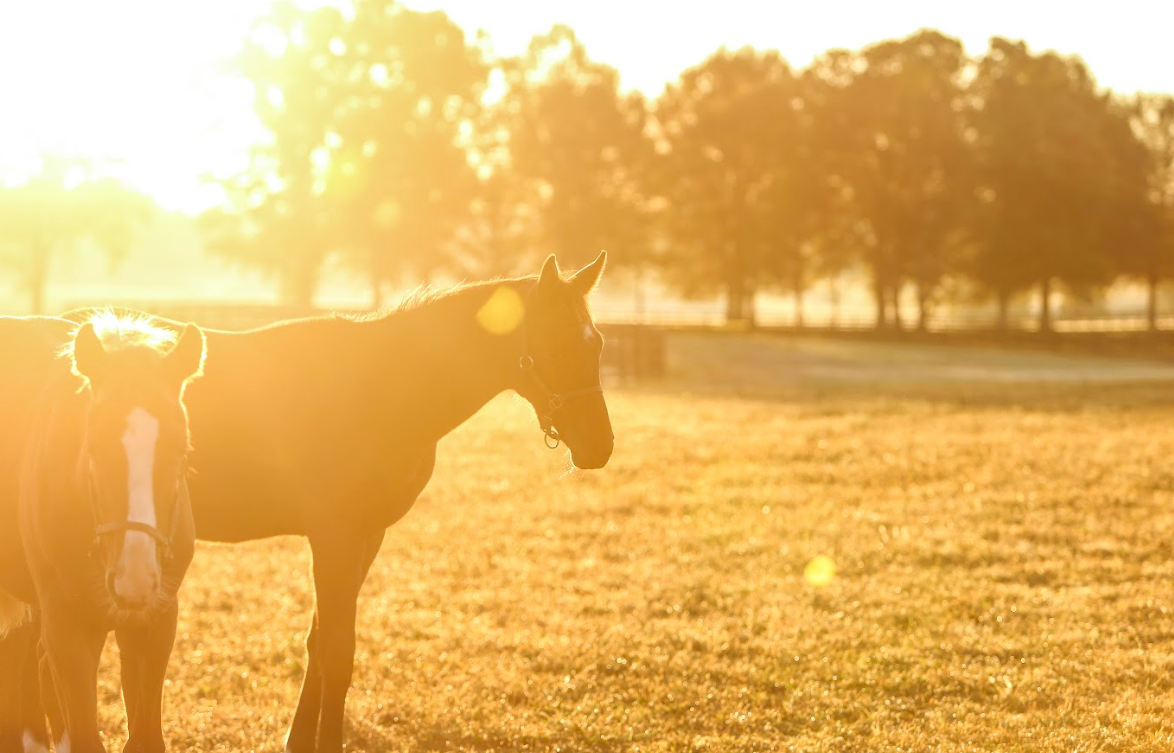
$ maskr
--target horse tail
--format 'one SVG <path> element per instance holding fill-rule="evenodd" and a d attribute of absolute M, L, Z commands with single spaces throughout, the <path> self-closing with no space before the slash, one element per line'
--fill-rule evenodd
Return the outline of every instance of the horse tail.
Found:
<path fill-rule="evenodd" d="M 11 630 L 18 627 L 28 619 L 30 611 L 28 606 L 3 590 L 0 590 L 0 638 Z"/>

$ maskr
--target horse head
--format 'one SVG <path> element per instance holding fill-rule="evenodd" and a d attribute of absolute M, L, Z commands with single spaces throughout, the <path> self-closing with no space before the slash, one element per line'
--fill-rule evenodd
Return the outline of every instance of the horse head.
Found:
<path fill-rule="evenodd" d="M 564 278 L 553 255 L 547 259 L 527 303 L 524 318 L 524 352 L 519 363 L 525 376 L 518 391 L 532 404 L 549 439 L 565 442 L 571 452 L 572 461 L 578 468 L 591 469 L 603 467 L 611 456 L 614 438 L 600 379 L 600 361 L 603 339 L 592 318 L 587 299 L 598 283 L 606 262 L 606 252 L 602 252 L 595 261 Z"/>
<path fill-rule="evenodd" d="M 179 335 L 156 326 L 147 318 L 118 317 L 105 311 L 92 317 L 77 330 L 71 347 L 74 371 L 86 381 L 90 397 L 85 417 L 83 451 L 78 461 L 83 487 L 87 490 L 95 527 L 92 554 L 105 570 L 105 582 L 111 598 L 120 609 L 139 612 L 148 608 L 162 596 L 164 563 L 170 555 L 173 536 L 182 516 L 189 515 L 186 484 L 189 421 L 182 401 L 185 385 L 201 372 L 204 355 L 204 334 L 190 324 Z"/>

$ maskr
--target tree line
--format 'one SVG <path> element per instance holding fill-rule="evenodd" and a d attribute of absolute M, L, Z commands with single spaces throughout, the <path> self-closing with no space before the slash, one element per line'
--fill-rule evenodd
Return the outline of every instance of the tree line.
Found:
<path fill-rule="evenodd" d="M 1150 325 L 1156 321 L 1159 283 L 1174 272 L 1174 100 L 1169 94 L 1121 96 L 1101 88 L 1080 58 L 1030 51 L 1024 43 L 996 37 L 979 57 L 968 56 L 958 40 L 930 29 L 856 50 L 831 50 L 797 70 L 776 51 L 721 50 L 682 74 L 655 98 L 620 91 L 618 71 L 591 59 L 571 28 L 557 26 L 516 57 L 497 56 L 485 36 L 469 37 L 442 12 L 414 12 L 394 0 L 357 0 L 352 7 L 307 10 L 285 1 L 260 20 L 232 66 L 253 85 L 255 113 L 268 137 L 254 148 L 247 171 L 221 179 L 227 202 L 200 219 L 211 252 L 273 274 L 287 303 L 309 306 L 327 256 L 338 255 L 368 279 L 377 304 L 390 285 L 442 275 L 482 276 L 527 270 L 536 256 L 554 252 L 571 263 L 585 261 L 606 247 L 623 267 L 654 271 L 683 296 L 721 294 L 729 320 L 753 322 L 755 294 L 769 289 L 793 294 L 800 323 L 804 291 L 849 269 L 864 269 L 870 282 L 878 326 L 905 326 L 898 301 L 912 290 L 919 327 L 926 327 L 936 305 L 960 297 L 997 300 L 998 326 L 1006 326 L 1011 299 L 1028 292 L 1040 297 L 1039 328 L 1050 328 L 1052 292 L 1087 296 L 1125 275 L 1148 286 Z M 20 191 L 0 191 L 0 241 L 23 238 L 6 223 L 5 197 Z"/>

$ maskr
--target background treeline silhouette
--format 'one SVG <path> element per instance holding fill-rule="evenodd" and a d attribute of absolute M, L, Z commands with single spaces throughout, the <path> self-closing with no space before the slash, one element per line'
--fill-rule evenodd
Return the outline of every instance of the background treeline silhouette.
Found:
<path fill-rule="evenodd" d="M 900 326 L 900 296 L 913 290 L 920 328 L 941 301 L 963 297 L 998 301 L 998 326 L 1005 326 L 1011 297 L 1030 291 L 1040 296 L 1039 328 L 1050 328 L 1052 290 L 1083 296 L 1125 276 L 1148 285 L 1150 326 L 1156 323 L 1158 285 L 1174 271 L 1174 99 L 1169 95 L 1120 96 L 1100 89 L 1082 61 L 998 37 L 975 59 L 954 38 L 929 30 L 857 50 L 831 50 L 798 71 L 776 51 L 722 50 L 683 74 L 655 99 L 620 91 L 618 71 L 590 59 L 571 29 L 557 26 L 516 59 L 496 56 L 485 37 L 471 39 L 442 12 L 417 13 L 392 0 L 358 0 L 352 13 L 280 3 L 259 23 L 232 68 L 254 84 L 254 108 L 269 137 L 254 149 L 248 171 L 221 180 L 228 202 L 200 219 L 212 253 L 273 274 L 287 303 L 309 306 L 327 256 L 338 255 L 368 279 L 377 303 L 389 285 L 448 275 L 479 277 L 528 270 L 546 252 L 577 264 L 608 248 L 614 261 L 638 273 L 651 269 L 682 295 L 723 295 L 729 320 L 752 322 L 757 291 L 792 292 L 801 325 L 803 291 L 848 269 L 864 269 L 871 284 L 878 326 Z M 31 291 L 42 289 L 50 250 L 93 232 L 112 250 L 142 216 L 141 200 L 104 182 L 104 227 L 83 218 L 52 229 L 31 226 L 19 204 L 30 191 L 69 193 L 60 167 L 23 186 L 0 192 L 0 259 L 16 267 Z"/>

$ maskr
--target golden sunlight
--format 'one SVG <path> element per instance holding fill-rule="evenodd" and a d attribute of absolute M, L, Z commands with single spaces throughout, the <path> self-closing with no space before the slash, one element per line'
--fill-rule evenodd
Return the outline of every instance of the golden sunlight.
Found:
<path fill-rule="evenodd" d="M 52 153 L 98 161 L 106 171 L 141 187 L 166 206 L 192 210 L 215 202 L 200 179 L 204 173 L 228 173 L 243 166 L 248 147 L 262 134 L 250 116 L 251 85 L 221 74 L 222 63 L 239 50 L 254 18 L 270 5 L 270 0 L 217 0 L 195 4 L 158 3 L 151 0 L 112 0 L 100 4 L 78 0 L 53 0 L 35 3 L 5 3 L 0 8 L 0 96 L 5 115 L 0 124 L 0 181 L 12 184 L 38 171 L 40 154 Z"/>

